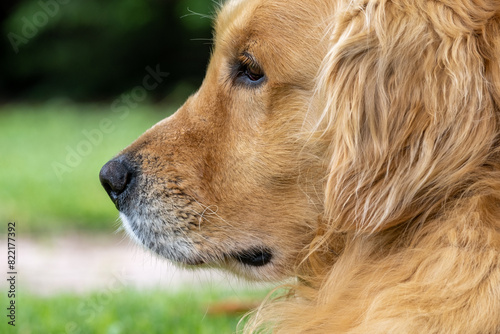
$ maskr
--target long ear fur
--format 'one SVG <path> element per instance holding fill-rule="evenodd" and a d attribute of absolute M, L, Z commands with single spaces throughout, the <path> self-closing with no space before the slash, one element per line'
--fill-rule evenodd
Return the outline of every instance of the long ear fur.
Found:
<path fill-rule="evenodd" d="M 404 223 L 422 223 L 430 216 L 437 215 L 449 200 L 463 195 L 481 176 L 481 166 L 487 165 L 497 141 L 498 125 L 497 118 L 500 95 L 500 30 L 499 21 L 500 5 L 498 1 L 397 1 L 349 1 L 339 13 L 332 28 L 331 47 L 324 61 L 320 76 L 320 94 L 327 101 L 321 122 L 324 139 L 329 142 L 330 171 L 327 179 L 325 204 L 330 232 L 374 232 Z"/>
<path fill-rule="evenodd" d="M 321 140 L 328 145 L 329 173 L 326 180 L 325 201 L 326 213 L 309 257 L 311 279 L 306 276 L 306 283 L 292 286 L 289 298 L 270 302 L 256 312 L 246 328 L 248 332 L 267 326 L 277 333 L 308 332 L 348 331 L 348 327 L 322 328 L 327 322 L 340 324 L 334 313 L 342 318 L 343 307 L 336 301 L 349 302 L 359 291 L 341 290 L 357 274 L 355 270 L 361 259 L 376 248 L 391 246 L 384 242 L 404 229 L 394 229 L 378 235 L 356 238 L 352 233 L 367 233 L 384 230 L 401 223 L 424 224 L 427 219 L 434 218 L 461 198 L 491 192 L 490 180 L 497 186 L 500 167 L 499 149 L 500 79 L 500 2 L 482 0 L 446 1 L 403 0 L 399 1 L 339 0 L 330 34 L 330 49 L 324 60 L 318 79 L 318 104 L 324 104 L 324 111 L 318 125 Z M 317 262 L 316 253 L 326 252 L 335 253 L 335 239 L 345 235 L 354 240 L 347 252 L 340 249 L 338 258 L 320 255 Z M 398 258 L 384 268 L 400 268 L 405 258 Z M 367 312 L 367 304 L 358 305 L 361 313 Z M 392 323 L 387 320 L 377 329 L 390 327 Z M 373 263 L 367 260 L 362 266 Z"/>

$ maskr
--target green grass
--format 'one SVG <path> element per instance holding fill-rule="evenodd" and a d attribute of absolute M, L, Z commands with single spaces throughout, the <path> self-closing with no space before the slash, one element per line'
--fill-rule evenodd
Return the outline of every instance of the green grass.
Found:
<path fill-rule="evenodd" d="M 159 120 L 172 114 L 172 109 L 144 106 L 133 107 L 126 116 L 113 112 L 110 105 L 101 105 L 79 106 L 61 103 L 38 105 L 3 105 L 0 110 L 0 222 L 16 221 L 18 231 L 36 233 L 53 233 L 59 231 L 84 229 L 99 231 L 116 229 L 117 211 L 101 187 L 98 178 L 99 169 L 111 158 Z M 104 119 L 108 120 L 104 128 L 101 123 Z M 84 134 L 90 132 L 92 141 Z"/>
<path fill-rule="evenodd" d="M 39 333 L 102 334 L 168 334 L 192 334 L 201 333 L 212 334 L 234 333 L 241 315 L 231 314 L 211 315 L 207 310 L 215 302 L 227 299 L 244 302 L 255 301 L 256 292 L 244 292 L 204 290 L 199 289 L 169 293 L 165 291 L 151 291 L 143 292 L 135 290 L 121 290 L 117 289 L 113 291 L 105 291 L 84 296 L 66 295 L 61 295 L 46 297 L 20 295 L 16 300 L 17 309 L 16 320 L 16 328 L 11 328 L 3 319 L 0 329 L 1 333 L 35 334 Z M 264 293 L 257 293 L 258 300 L 263 297 Z"/>

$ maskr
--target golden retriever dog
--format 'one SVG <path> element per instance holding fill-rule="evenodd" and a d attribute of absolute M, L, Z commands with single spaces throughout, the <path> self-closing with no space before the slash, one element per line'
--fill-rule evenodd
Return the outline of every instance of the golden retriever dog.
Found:
<path fill-rule="evenodd" d="M 494 0 L 230 0 L 220 9 L 215 25 L 214 49 L 202 87 L 172 116 L 158 123 L 103 167 L 100 180 L 120 212 L 125 229 L 140 244 L 180 265 L 223 268 L 252 280 L 291 282 L 284 284 L 288 293 L 269 299 L 250 316 L 245 332 L 307 333 L 500 333 L 500 1 Z"/>

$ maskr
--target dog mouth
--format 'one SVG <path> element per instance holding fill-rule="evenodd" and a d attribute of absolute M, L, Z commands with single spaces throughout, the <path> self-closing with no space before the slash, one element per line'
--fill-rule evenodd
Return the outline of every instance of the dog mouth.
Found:
<path fill-rule="evenodd" d="M 270 263 L 272 259 L 273 255 L 269 249 L 265 248 L 253 248 L 248 250 L 236 253 L 232 255 L 235 260 L 242 264 L 254 267 L 261 267 L 266 265 Z"/>
<path fill-rule="evenodd" d="M 226 259 L 234 260 L 243 265 L 254 267 L 262 267 L 270 263 L 272 259 L 272 252 L 267 249 L 256 249 L 256 248 L 239 252 L 226 256 Z M 201 266 L 208 265 L 210 266 L 211 262 L 217 262 L 216 260 L 212 261 L 207 259 L 199 258 L 187 258 L 182 260 L 178 259 L 173 261 L 180 263 L 178 264 L 195 267 Z"/>
<path fill-rule="evenodd" d="M 274 257 L 271 249 L 265 246 L 254 246 L 247 249 L 220 253 L 221 250 L 209 252 L 202 252 L 196 249 L 195 245 L 187 240 L 179 240 L 173 232 L 172 235 L 159 235 L 151 234 L 142 228 L 144 224 L 138 224 L 135 218 L 121 212 L 120 216 L 124 230 L 137 244 L 139 244 L 160 256 L 182 265 L 190 267 L 219 265 L 235 261 L 238 264 L 254 268 L 263 267 L 271 263 Z"/>
<path fill-rule="evenodd" d="M 262 249 L 258 248 L 254 248 L 247 250 L 238 252 L 225 256 L 226 260 L 234 260 L 240 264 L 252 267 L 262 267 L 270 263 L 273 256 L 271 251 L 266 248 Z M 217 260 L 211 261 L 207 259 L 199 258 L 194 259 L 188 259 L 178 260 L 176 261 L 183 265 L 198 267 L 197 266 L 209 265 Z"/>
<path fill-rule="evenodd" d="M 256 268 L 263 267 L 271 263 L 273 256 L 272 252 L 266 248 L 252 248 L 247 250 L 231 253 L 223 257 L 222 262 L 219 257 L 209 258 L 204 257 L 188 258 L 173 260 L 180 265 L 190 267 L 217 267 L 221 266 L 225 267 L 224 263 L 228 264 L 230 262 L 234 261 L 239 264 L 248 267 L 252 267 Z"/>

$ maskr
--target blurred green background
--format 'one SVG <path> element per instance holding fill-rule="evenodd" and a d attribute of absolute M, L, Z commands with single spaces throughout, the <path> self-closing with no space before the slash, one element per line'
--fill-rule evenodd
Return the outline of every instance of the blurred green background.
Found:
<path fill-rule="evenodd" d="M 52 98 L 61 97 L 80 102 L 106 101 L 141 83 L 145 74 L 145 66 L 159 67 L 170 74 L 168 79 L 159 89 L 149 92 L 149 98 L 156 102 L 174 98 L 199 84 L 206 66 L 210 48 L 211 32 L 211 21 L 208 17 L 215 13 L 214 3 L 209 0 L 2 0 L 0 7 L 0 19 L 2 34 L 0 49 L 0 100 L 8 101 L 28 99 L 42 101 Z"/>
<path fill-rule="evenodd" d="M 3 37 L 0 44 L 0 186 L 0 221 L 19 221 L 19 228 L 23 231 L 39 234 L 75 229 L 110 231 L 115 228 L 116 211 L 97 181 L 99 169 L 104 163 L 157 121 L 170 115 L 201 83 L 208 60 L 211 44 L 211 17 L 217 9 L 211 0 L 3 0 L 0 5 L 0 21 Z"/>
<path fill-rule="evenodd" d="M 98 175 L 101 166 L 156 122 L 172 114 L 201 83 L 208 61 L 211 45 L 211 18 L 216 10 L 216 2 L 209 0 L 1 0 L 0 9 L 0 219 L 4 228 L 0 235 L 3 239 L 7 232 L 7 222 L 16 221 L 16 241 L 41 239 L 50 247 L 52 240 L 70 234 L 89 239 L 94 235 L 113 235 L 119 226 L 116 209 L 100 186 Z M 188 287 L 186 291 L 139 291 L 131 285 L 105 303 L 100 301 L 98 315 L 90 320 L 77 308 L 99 296 L 100 291 L 88 291 L 80 295 L 65 291 L 49 295 L 41 295 L 19 286 L 17 327 L 6 326 L 5 315 L 0 327 L 0 332 L 29 333 L 226 333 L 234 331 L 239 314 L 205 314 L 208 305 L 225 301 L 230 296 L 245 300 L 255 300 L 254 292 L 240 292 L 210 289 L 195 293 Z M 1 308 L 9 302 L 2 287 Z M 52 261 L 58 262 L 55 254 L 46 265 L 49 274 Z M 29 277 L 28 269 L 21 269 L 20 276 Z M 65 327 L 73 321 L 79 325 L 75 329 Z M 29 253 L 21 244 L 18 254 Z M 20 255 L 20 263 L 30 261 Z M 259 291 L 257 300 L 264 295 Z M 63 248 L 56 254 L 64 254 Z"/>

